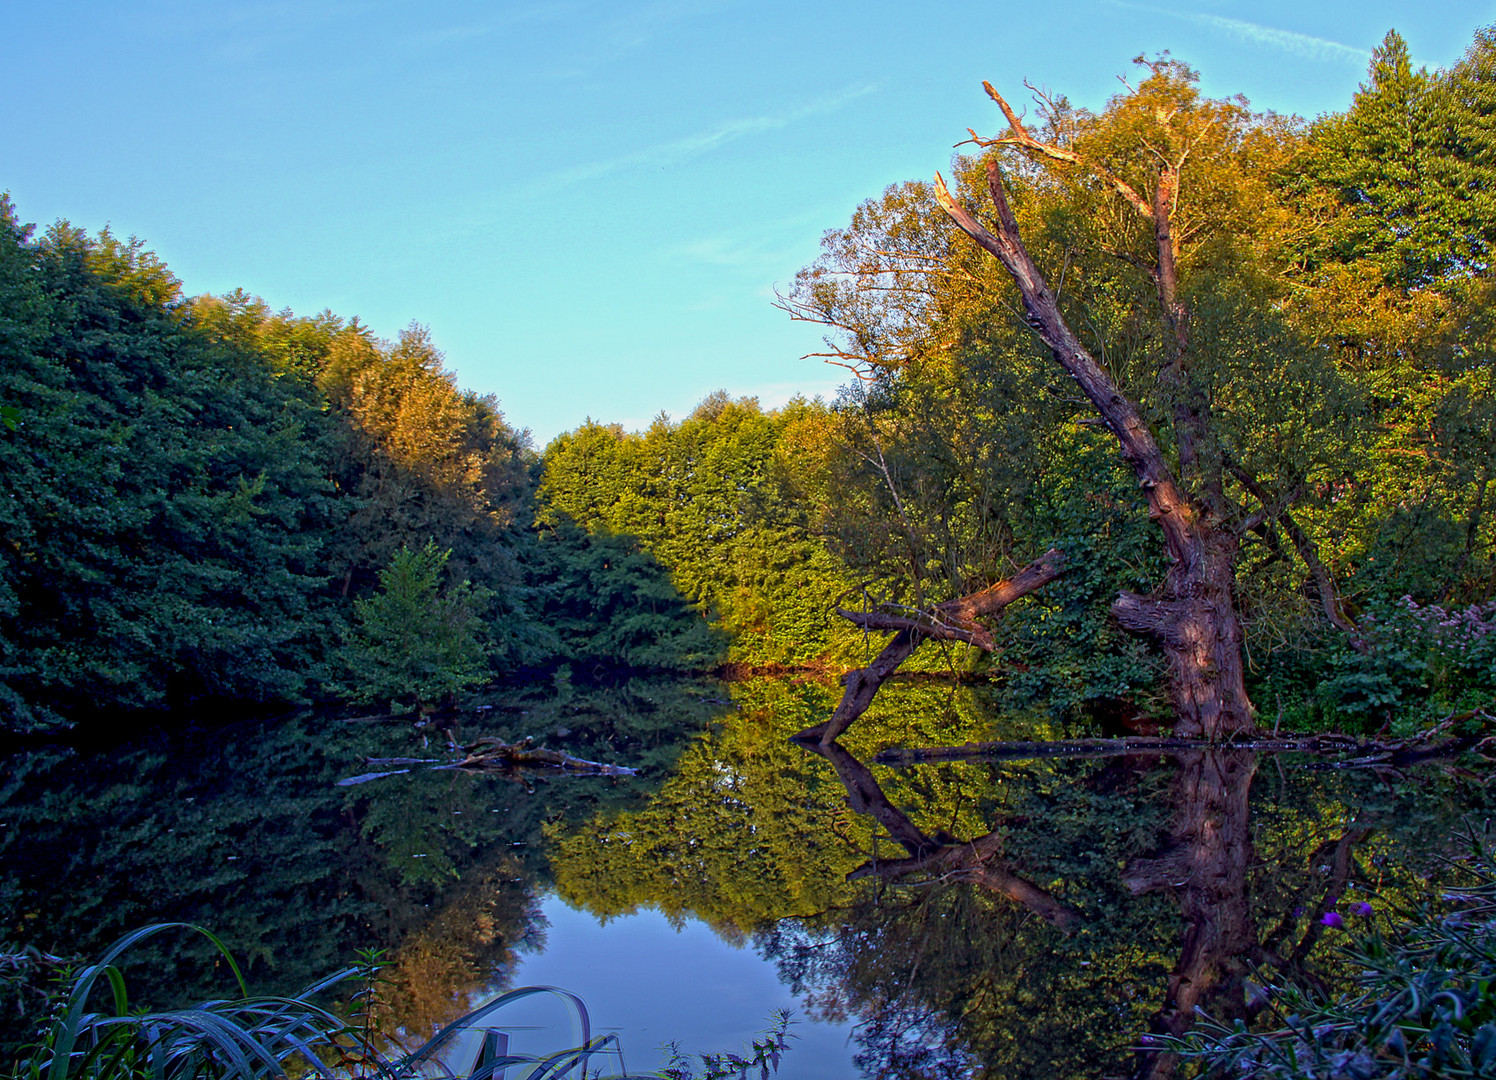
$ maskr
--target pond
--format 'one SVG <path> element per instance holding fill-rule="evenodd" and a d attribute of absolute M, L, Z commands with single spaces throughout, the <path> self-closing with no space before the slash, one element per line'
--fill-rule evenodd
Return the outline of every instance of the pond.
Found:
<path fill-rule="evenodd" d="M 301 716 L 227 727 L 196 725 L 86 752 L 45 746 L 9 758 L 0 795 L 0 924 L 10 945 L 85 957 L 136 925 L 174 919 L 213 928 L 242 960 L 253 991 L 288 993 L 352 962 L 361 947 L 386 950 L 380 1024 L 421 1036 L 503 988 L 545 982 L 582 995 L 598 1031 L 618 1030 L 633 1070 L 659 1068 L 659 1047 L 672 1039 L 691 1051 L 738 1050 L 783 1006 L 798 1018 L 782 1076 L 967 1075 L 979 1064 L 1002 1076 L 1090 1077 L 1134 1072 L 1144 1033 L 1184 1030 L 1197 1007 L 1220 1017 L 1242 1012 L 1253 972 L 1267 964 L 1330 988 L 1350 972 L 1335 946 L 1347 922 L 1391 919 L 1434 889 L 1463 821 L 1490 811 L 1484 777 L 1455 762 L 1375 771 L 1241 751 L 880 765 L 880 749 L 1066 736 L 1042 716 L 997 716 L 974 688 L 914 679 L 890 684 L 839 748 L 812 753 L 787 737 L 830 713 L 838 688 L 809 680 L 633 681 L 591 689 L 562 680 L 503 692 L 461 721 L 458 738 L 529 736 L 581 758 L 639 768 L 636 777 L 449 770 L 441 739 L 398 722 Z M 162 1006 L 228 991 L 206 942 L 186 937 L 148 942 L 127 972 L 137 997 Z M 18 977 L 0 983 L 7 1047 L 23 1037 L 36 990 Z"/>

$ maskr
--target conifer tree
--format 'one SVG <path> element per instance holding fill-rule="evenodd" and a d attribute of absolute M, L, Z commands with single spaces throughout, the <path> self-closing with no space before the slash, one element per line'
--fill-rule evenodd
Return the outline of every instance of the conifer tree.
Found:
<path fill-rule="evenodd" d="M 484 597 L 466 580 L 443 587 L 442 578 L 451 553 L 430 542 L 418 550 L 403 546 L 379 575 L 378 592 L 355 603 L 356 626 L 341 655 L 350 675 L 350 695 L 364 702 L 387 700 L 422 712 L 437 704 L 451 704 L 457 693 L 488 678 L 479 632 L 480 622 L 474 610 Z"/>

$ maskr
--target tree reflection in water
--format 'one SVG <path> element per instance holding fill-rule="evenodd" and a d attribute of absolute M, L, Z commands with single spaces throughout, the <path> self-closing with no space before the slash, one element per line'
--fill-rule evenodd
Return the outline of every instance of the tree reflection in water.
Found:
<path fill-rule="evenodd" d="M 969 881 L 1022 905 L 1062 930 L 1073 924 L 1076 915 L 1045 890 L 1010 870 L 1000 857 L 1004 836 L 997 829 L 970 840 L 960 840 L 943 831 L 932 837 L 925 834 L 884 796 L 870 769 L 834 742 L 827 744 L 809 744 L 807 748 L 830 761 L 847 790 L 849 807 L 874 818 L 910 853 L 908 858 L 881 862 L 875 859 L 848 874 L 848 881 L 873 876 L 888 880 L 900 880 L 914 875 L 948 881 Z"/>
<path fill-rule="evenodd" d="M 1252 750 L 1203 748 L 1162 756 L 1118 758 L 1098 770 L 1074 771 L 1068 806 L 1050 799 L 1051 818 L 1009 813 L 984 834 L 961 838 L 914 824 L 920 809 L 901 810 L 890 801 L 869 767 L 836 743 L 804 748 L 829 760 L 846 790 L 847 806 L 873 820 L 907 855 L 869 860 L 847 876 L 873 885 L 845 910 L 780 926 L 761 935 L 760 945 L 816 1012 L 859 1017 L 860 1066 L 879 1077 L 987 1076 L 1171 1076 L 1178 1062 L 1159 1048 L 1158 1036 L 1183 1034 L 1202 1012 L 1221 1020 L 1251 1019 L 1269 1000 L 1254 981 L 1285 975 L 1329 991 L 1346 976 L 1333 951 L 1320 947 L 1336 919 L 1325 917 L 1352 887 L 1390 899 L 1426 889 L 1428 868 L 1398 864 L 1433 852 L 1458 817 L 1459 795 L 1436 808 L 1409 812 L 1411 794 L 1395 784 L 1371 789 L 1358 810 L 1345 776 L 1323 776 L 1322 784 L 1279 784 L 1278 799 L 1254 823 L 1250 796 L 1262 761 Z M 1123 828 L 1114 816 L 1156 787 L 1166 773 L 1170 816 L 1151 846 L 1112 863 L 1093 858 L 1090 878 L 1065 875 L 1055 844 L 1086 845 Z M 1369 863 L 1357 861 L 1379 824 L 1401 835 L 1376 845 Z M 1171 898 L 1174 918 L 1150 901 Z M 1282 805 L 1292 787 L 1300 806 Z"/>
<path fill-rule="evenodd" d="M 182 921 L 210 928 L 230 946 L 255 992 L 290 994 L 352 963 L 359 949 L 379 949 L 388 963 L 372 1017 L 382 1029 L 421 1037 L 472 1008 L 475 997 L 503 987 L 519 951 L 536 950 L 545 942 L 538 901 L 548 884 L 545 829 L 642 800 L 674 762 L 689 734 L 711 722 L 716 683 L 639 679 L 607 684 L 513 689 L 465 722 L 466 733 L 515 739 L 530 734 L 582 756 L 618 758 L 643 769 L 640 777 L 518 775 L 512 778 L 417 769 L 349 787 L 338 781 L 370 772 L 369 758 L 435 754 L 406 723 L 345 723 L 317 715 L 266 722 L 189 725 L 101 748 L 45 747 L 10 755 L 0 785 L 0 934 L 12 948 L 25 944 L 70 958 L 96 955 L 112 940 L 150 922 Z M 161 1009 L 217 997 L 227 989 L 207 939 L 159 939 L 131 951 L 131 996 Z M 0 978 L 0 1056 L 31 1036 L 40 990 Z"/>
<path fill-rule="evenodd" d="M 1252 968 L 1263 960 L 1248 894 L 1248 872 L 1255 859 L 1250 826 L 1249 793 L 1258 762 L 1254 751 L 1211 748 L 1179 754 L 1173 796 L 1174 816 L 1168 845 L 1156 855 L 1135 860 L 1124 870 L 1123 881 L 1135 896 L 1158 891 L 1171 893 L 1179 904 L 1184 923 L 1180 959 L 1169 976 L 1163 1006 L 1150 1023 L 1150 1034 L 1180 1035 L 1191 1026 L 1199 1008 L 1223 1019 L 1249 1018 L 1244 986 Z M 1161 1078 L 1173 1072 L 1173 1056 L 1143 1049 L 1137 1075 Z"/>
<path fill-rule="evenodd" d="M 223 931 L 258 990 L 293 990 L 346 963 L 360 945 L 387 948 L 394 982 L 386 1024 L 420 1031 L 461 1009 L 539 935 L 534 897 L 547 887 L 599 917 L 655 907 L 672 919 L 702 918 L 731 942 L 753 941 L 816 1014 L 854 1018 L 865 1071 L 880 1076 L 1084 1077 L 1168 1074 L 1170 1060 L 1135 1053 L 1143 1034 L 1182 1031 L 1199 1008 L 1219 1017 L 1244 1016 L 1262 1004 L 1247 980 L 1256 971 L 1334 990 L 1349 973 L 1329 945 L 1338 931 L 1320 921 L 1368 903 L 1385 912 L 1430 892 L 1429 870 L 1463 817 L 1491 803 L 1481 779 L 1433 768 L 1406 785 L 1348 771 L 1315 772 L 1234 749 L 1092 760 L 962 761 L 890 769 L 857 761 L 894 740 L 910 746 L 1054 734 L 1040 718 L 998 716 L 975 690 L 927 679 L 889 685 L 844 742 L 807 754 L 788 739 L 833 708 L 836 688 L 803 680 L 759 679 L 724 687 L 644 682 L 501 701 L 482 721 L 484 734 L 562 736 L 575 755 L 647 767 L 641 778 L 574 777 L 530 784 L 444 772 L 418 772 L 345 788 L 336 781 L 369 770 L 366 758 L 411 752 L 394 729 L 313 722 L 183 731 L 85 756 L 44 749 L 10 758 L 0 833 L 0 928 L 49 952 L 81 954 L 145 921 L 181 918 Z M 141 991 L 212 996 L 214 986 L 193 984 L 203 957 L 179 948 L 142 959 Z"/>

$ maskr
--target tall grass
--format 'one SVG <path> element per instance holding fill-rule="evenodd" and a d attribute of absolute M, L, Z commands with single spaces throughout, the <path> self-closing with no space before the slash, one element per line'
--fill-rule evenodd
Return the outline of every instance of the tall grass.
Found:
<path fill-rule="evenodd" d="M 586 1006 L 575 994 L 553 987 L 526 987 L 506 992 L 453 1022 L 412 1051 L 381 1049 L 367 1018 L 353 1023 L 316 1001 L 341 984 L 377 978 L 377 965 L 368 961 L 335 973 L 291 997 L 251 996 L 239 967 L 221 940 L 203 928 L 182 922 L 151 925 L 121 937 L 95 962 L 68 976 L 33 1047 L 10 1068 L 9 1080 L 275 1080 L 316 1075 L 327 1080 L 557 1080 L 569 1076 L 629 1079 L 616 1035 L 593 1036 Z M 239 995 L 169 1011 L 146 1011 L 132 1004 L 120 963 L 127 952 L 141 941 L 169 930 L 200 934 L 212 943 L 234 980 Z M 570 1046 L 539 1055 L 508 1053 L 500 1015 L 514 1003 L 539 995 L 553 996 L 565 1006 L 571 1025 Z M 789 1017 L 783 1013 L 747 1057 L 733 1054 L 700 1055 L 700 1073 L 677 1051 L 660 1074 L 632 1074 L 674 1080 L 720 1080 L 727 1077 L 768 1076 L 777 1069 L 788 1039 Z"/>

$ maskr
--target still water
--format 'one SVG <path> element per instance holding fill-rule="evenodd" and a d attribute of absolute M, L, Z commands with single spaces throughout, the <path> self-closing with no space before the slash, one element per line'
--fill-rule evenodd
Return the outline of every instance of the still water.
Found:
<path fill-rule="evenodd" d="M 689 920 L 676 927 L 657 911 L 643 911 L 604 923 L 552 895 L 542 902 L 542 913 L 549 927 L 545 951 L 522 957 L 513 975 L 513 985 L 558 985 L 579 994 L 590 1010 L 594 1033 L 615 1032 L 626 1052 L 626 1065 L 639 1071 L 659 1067 L 661 1045 L 672 1041 L 688 1052 L 739 1050 L 766 1026 L 769 1011 L 788 1008 L 795 1016 L 793 1047 L 778 1075 L 786 1080 L 836 1079 L 860 1076 L 854 1065 L 850 1023 L 812 1022 L 770 962 L 750 948 L 726 942 L 701 921 Z M 538 1018 L 555 1037 L 561 1034 L 553 1006 Z"/>
<path fill-rule="evenodd" d="M 303 717 L 226 728 L 192 727 L 89 753 L 47 747 L 11 757 L 0 790 L 0 926 L 9 943 L 83 957 L 140 924 L 177 919 L 214 928 L 243 960 L 254 992 L 290 992 L 350 963 L 359 948 L 384 949 L 389 983 L 378 1008 L 385 1028 L 422 1036 L 502 988 L 546 982 L 582 995 L 598 1031 L 618 1030 L 632 1069 L 655 1069 L 665 1041 L 693 1050 L 739 1050 L 783 1006 L 800 1018 L 783 1077 L 964 1076 L 980 1065 L 1001 1076 L 1088 1077 L 1134 1073 L 1143 1034 L 1184 1030 L 1198 1009 L 1223 1017 L 1243 1014 L 1245 979 L 1268 968 L 1330 987 L 1349 976 L 1329 913 L 1384 921 L 1434 891 L 1463 821 L 1489 811 L 1484 777 L 1454 762 L 1373 773 L 1230 750 L 1159 756 L 879 765 L 880 749 L 1063 735 L 1040 717 L 997 716 L 973 689 L 917 682 L 886 687 L 874 709 L 830 753 L 812 753 L 787 741 L 834 706 L 835 686 L 769 679 L 732 684 L 636 681 L 590 690 L 562 682 L 507 691 L 462 720 L 458 738 L 529 736 L 579 757 L 638 768 L 633 778 L 443 770 L 443 747 L 400 723 Z M 148 946 L 127 973 L 138 998 L 163 1006 L 227 992 L 205 946 L 187 939 Z M 24 981 L 0 983 L 5 1037 L 13 1046 L 37 997 Z"/>

